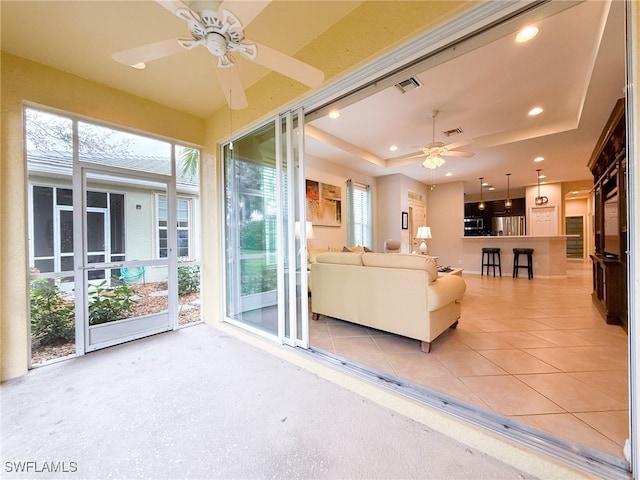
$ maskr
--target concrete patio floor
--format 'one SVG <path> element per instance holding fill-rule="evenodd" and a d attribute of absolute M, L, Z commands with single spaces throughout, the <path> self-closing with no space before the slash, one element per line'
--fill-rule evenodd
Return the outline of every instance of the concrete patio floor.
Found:
<path fill-rule="evenodd" d="M 282 346 L 260 348 L 220 329 L 200 324 L 100 351 L 33 370 L 26 375 L 1 385 L 2 478 L 187 478 L 271 478 L 518 479 L 567 475 L 568 469 L 552 474 L 528 473 L 438 432 L 429 426 L 326 378 L 290 361 L 284 356 L 274 355 L 269 349 L 292 351 L 293 357 L 306 357 Z M 572 478 L 583 476 L 574 471 Z"/>

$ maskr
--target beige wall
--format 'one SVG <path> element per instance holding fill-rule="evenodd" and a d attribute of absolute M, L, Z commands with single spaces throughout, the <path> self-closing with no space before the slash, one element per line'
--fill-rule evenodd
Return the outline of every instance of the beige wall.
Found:
<path fill-rule="evenodd" d="M 570 200 L 566 200 L 565 205 L 565 216 L 587 216 L 587 210 L 588 204 L 587 199 L 582 199 Z"/>
<path fill-rule="evenodd" d="M 402 230 L 402 212 L 409 212 L 409 192 L 416 193 L 427 199 L 427 186 L 402 174 L 393 174 L 377 178 L 377 188 L 375 218 L 377 227 L 376 242 L 381 252 L 386 239 L 401 240 L 401 253 L 410 253 L 411 249 L 410 229 Z"/>
<path fill-rule="evenodd" d="M 342 223 L 340 227 L 332 227 L 314 226 L 314 232 L 317 238 L 308 241 L 309 248 L 341 248 L 346 245 L 346 238 L 347 234 L 346 225 L 346 181 L 349 179 L 359 183 L 371 186 L 372 197 L 375 198 L 376 192 L 376 182 L 375 178 L 364 173 L 355 171 L 334 163 L 324 161 L 313 157 L 309 156 L 305 158 L 305 178 L 341 187 L 342 207 Z M 374 245 L 366 245 L 377 252 L 383 247 Z"/>
<path fill-rule="evenodd" d="M 467 265 L 463 256 L 463 247 L 462 238 L 464 234 L 464 187 L 462 182 L 454 182 L 438 185 L 428 192 L 428 219 L 433 238 L 429 242 L 429 254 L 437 256 L 439 265 L 449 265 L 455 268 L 463 268 L 468 269 L 472 265 Z"/>
<path fill-rule="evenodd" d="M 23 107 L 25 103 L 38 104 L 77 115 L 127 127 L 143 132 L 178 140 L 185 144 L 198 145 L 204 143 L 204 122 L 200 119 L 42 65 L 2 52 L 1 116 L 0 213 L 2 218 L 0 236 L 0 378 L 4 380 L 26 373 L 28 364 L 29 344 L 27 218 L 27 197 L 23 142 Z"/>
<path fill-rule="evenodd" d="M 540 185 L 540 195 L 548 197 L 548 202 L 545 207 L 557 206 L 557 215 L 556 230 L 555 234 L 559 235 L 564 234 L 564 201 L 562 188 L 562 184 L 556 183 L 552 184 Z M 535 207 L 535 199 L 538 195 L 538 190 L 537 186 L 531 186 L 526 188 L 525 196 L 526 212 L 526 228 L 527 234 L 532 234 L 531 227 L 532 223 L 531 216 L 531 209 Z"/>
<path fill-rule="evenodd" d="M 384 241 L 388 239 L 399 240 L 401 243 L 401 252 L 408 253 L 409 249 L 408 230 L 402 230 L 401 217 L 401 212 L 408 212 L 408 202 L 402 200 L 407 196 L 403 195 L 402 180 L 402 176 L 397 174 L 379 177 L 377 181 L 377 188 L 376 201 L 377 207 L 375 214 L 377 229 L 376 243 L 384 246 Z"/>

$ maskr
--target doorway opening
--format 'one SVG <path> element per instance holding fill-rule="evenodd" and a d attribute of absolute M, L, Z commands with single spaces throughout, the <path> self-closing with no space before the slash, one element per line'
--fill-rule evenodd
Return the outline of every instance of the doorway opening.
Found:
<path fill-rule="evenodd" d="M 426 356 L 420 353 L 416 342 L 337 319 L 321 317 L 319 322 L 311 321 L 310 346 L 348 360 L 428 388 L 474 405 L 483 410 L 498 413 L 570 442 L 583 449 L 587 458 L 595 451 L 606 462 L 628 469 L 623 449 L 629 436 L 628 339 L 623 329 L 606 325 L 591 302 L 592 282 L 590 265 L 583 262 L 569 262 L 566 279 L 536 279 L 535 284 L 502 277 L 500 286 L 483 284 L 473 275 L 466 275 L 468 288 L 463 301 L 463 316 L 457 329 L 443 335 L 440 352 L 435 341 L 433 352 Z M 551 199 L 548 206 L 530 207 L 529 234 L 558 236 L 562 225 L 560 199 Z M 311 125 L 337 135 L 329 121 L 320 115 L 338 107 L 356 114 L 358 103 L 367 101 L 363 91 L 353 95 L 353 104 L 341 96 L 336 105 L 325 104 L 316 117 L 309 120 Z M 392 104 L 402 102 L 393 86 L 381 79 L 379 90 L 369 96 L 390 100 L 386 109 L 377 104 L 377 111 L 385 111 L 386 125 L 392 124 Z M 403 208 L 396 197 L 389 196 L 379 203 L 374 217 L 390 216 L 390 224 Z M 579 388 L 582 407 L 575 409 L 567 399 L 569 385 Z M 530 405 L 501 404 L 505 398 L 529 399 Z M 351 171 L 332 169 L 331 160 L 327 159 L 327 174 L 353 175 Z M 596 392 L 606 392 L 599 407 L 589 402 L 596 399 Z M 621 37 L 625 22 L 616 22 L 611 26 Z M 446 62 L 436 63 L 433 71 L 446 72 Z M 478 164 L 466 161 L 464 170 L 478 168 Z M 611 13 L 610 19 L 620 19 L 620 5 L 616 5 L 618 15 Z M 427 205 L 428 212 L 444 207 L 440 205 Z M 532 288 L 544 285 L 544 295 Z M 394 172 L 399 177 L 398 184 L 410 181 Z M 457 160 L 451 157 L 446 163 L 453 166 Z M 412 94 L 415 102 L 419 100 L 416 89 Z M 392 164 L 399 167 L 408 157 Z M 412 68 L 413 73 L 429 75 Z M 511 384 L 516 390 L 510 391 L 506 384 Z M 433 101 L 441 101 L 444 92 Z M 581 252 L 585 255 L 585 237 Z M 445 84 L 444 76 L 437 78 Z M 365 125 L 367 119 L 359 117 Z"/>
<path fill-rule="evenodd" d="M 31 366 L 87 352 L 200 321 L 199 295 L 200 285 L 199 262 L 199 205 L 198 150 L 116 130 L 44 110 L 27 107 L 25 113 L 29 198 L 29 251 L 31 320 Z"/>
<path fill-rule="evenodd" d="M 572 259 L 584 259 L 585 255 L 584 246 L 584 216 L 572 216 L 565 218 L 565 222 L 566 234 L 568 235 L 567 242 L 567 258 Z"/>

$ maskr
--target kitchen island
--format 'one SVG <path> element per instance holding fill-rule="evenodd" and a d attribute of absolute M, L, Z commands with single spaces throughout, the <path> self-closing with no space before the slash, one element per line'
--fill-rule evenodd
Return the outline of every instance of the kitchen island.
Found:
<path fill-rule="evenodd" d="M 478 265 L 474 268 L 464 268 L 470 273 L 481 273 L 482 248 L 489 247 L 500 248 L 502 272 L 502 276 L 511 276 L 513 271 L 513 248 L 533 248 L 533 270 L 534 278 L 566 278 L 566 239 L 571 236 L 565 235 L 555 235 L 551 236 L 543 235 L 533 236 L 523 235 L 519 236 L 463 236 L 463 253 L 465 265 Z M 526 271 L 519 272 L 519 278 L 527 278 Z M 522 254 L 519 263 L 523 264 Z M 526 256 L 524 261 L 526 265 Z"/>

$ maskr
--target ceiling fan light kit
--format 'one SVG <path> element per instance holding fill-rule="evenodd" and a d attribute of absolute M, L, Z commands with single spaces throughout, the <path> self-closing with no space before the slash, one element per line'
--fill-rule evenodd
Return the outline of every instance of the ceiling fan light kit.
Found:
<path fill-rule="evenodd" d="M 449 156 L 458 157 L 472 157 L 474 154 L 470 152 L 454 151 L 455 145 L 453 144 L 446 145 L 441 142 L 436 142 L 435 138 L 436 124 L 436 117 L 440 111 L 434 110 L 432 113 L 432 142 L 429 144 L 422 147 L 421 148 L 423 152 L 420 156 L 424 155 L 425 158 L 422 164 L 424 168 L 435 169 L 443 166 L 446 162 L 443 157 Z M 454 129 L 457 130 L 463 131 L 460 129 Z"/>
<path fill-rule="evenodd" d="M 431 169 L 435 169 L 440 167 L 445 164 L 445 160 L 437 155 L 428 155 L 423 162 L 423 167 Z"/>

